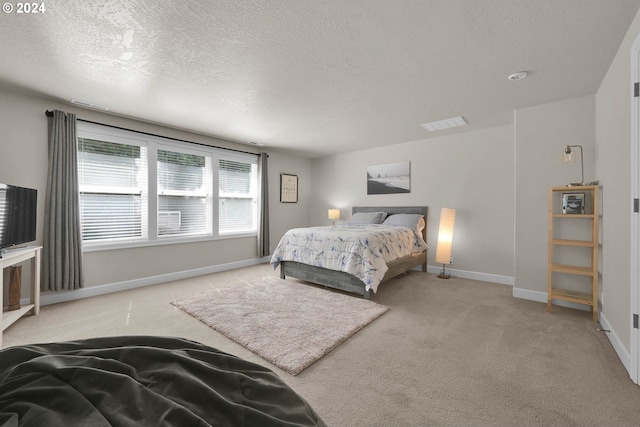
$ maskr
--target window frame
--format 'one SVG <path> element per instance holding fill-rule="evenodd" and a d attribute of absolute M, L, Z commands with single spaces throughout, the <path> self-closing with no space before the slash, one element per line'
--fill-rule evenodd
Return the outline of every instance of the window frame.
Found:
<path fill-rule="evenodd" d="M 218 167 L 220 159 L 224 159 L 250 163 L 258 165 L 258 154 L 246 153 L 177 140 L 99 124 L 79 121 L 77 129 L 77 137 L 93 139 L 126 144 L 145 146 L 147 151 L 147 195 L 146 206 L 142 209 L 146 211 L 146 218 L 142 217 L 143 225 L 143 238 L 110 240 L 91 240 L 82 242 L 83 252 L 142 247 L 173 244 L 180 244 L 258 236 L 258 223 L 253 231 L 231 232 L 219 233 L 219 171 Z M 208 179 L 210 186 L 209 194 L 211 198 L 210 225 L 210 233 L 178 234 L 159 235 L 158 230 L 158 204 L 159 196 L 158 185 L 157 156 L 158 150 L 182 152 L 190 154 L 209 156 L 211 164 L 211 175 Z M 256 189 L 261 187 L 259 172 L 255 180 Z M 256 193 L 256 199 L 259 200 L 260 195 Z M 259 211 L 255 213 L 259 218 Z"/>
<path fill-rule="evenodd" d="M 148 208 L 149 202 L 149 186 L 148 179 L 149 173 L 147 169 L 147 176 L 144 178 L 140 188 L 141 202 L 141 235 L 138 237 L 127 237 L 102 240 L 83 240 L 82 243 L 83 248 L 97 247 L 106 244 L 111 244 L 125 247 L 146 242 L 149 238 L 147 231 L 149 227 L 148 221 L 149 215 Z M 102 133 L 97 129 L 91 129 L 81 134 L 79 131 L 77 135 L 78 141 L 77 145 L 78 159 L 80 161 L 79 139 L 82 138 L 108 142 L 132 146 L 137 146 L 146 151 L 147 166 L 149 162 L 148 155 L 148 143 L 143 139 L 137 138 L 133 135 L 129 137 L 119 134 L 108 134 Z M 79 185 L 79 195 L 84 192 L 96 194 L 101 193 L 95 190 L 103 188 L 89 185 Z M 114 191 L 108 192 L 102 194 L 110 194 L 135 195 L 136 191 L 118 191 L 114 189 Z M 80 124 L 78 124 L 78 131 L 80 128 Z M 80 182 L 80 176 L 78 178 Z"/>
<path fill-rule="evenodd" d="M 155 168 L 155 182 L 157 186 L 159 176 L 157 169 L 158 164 L 157 155 L 158 151 L 168 151 L 197 156 L 201 156 L 205 157 L 205 162 L 209 163 L 208 168 L 205 164 L 205 171 L 211 175 L 204 177 L 206 187 L 199 194 L 196 192 L 187 192 L 171 191 L 167 194 L 161 194 L 161 191 L 156 187 L 155 197 L 156 203 L 156 212 L 153 216 L 156 222 L 153 227 L 155 231 L 155 235 L 156 239 L 161 240 L 181 237 L 185 239 L 202 237 L 205 238 L 211 237 L 214 233 L 213 210 L 213 189 L 212 176 L 214 173 L 214 156 L 210 150 L 200 150 L 196 148 L 186 147 L 182 144 L 167 144 L 164 141 L 155 147 Z M 158 228 L 158 223 L 159 213 L 158 206 L 161 196 L 169 195 L 181 196 L 190 194 L 199 197 L 206 197 L 210 208 L 206 215 L 208 223 L 204 232 L 183 233 L 175 234 L 160 234 Z"/>
<path fill-rule="evenodd" d="M 257 154 L 254 159 L 249 160 L 246 156 L 236 155 L 236 153 L 222 153 L 217 158 L 215 164 L 219 165 L 220 161 L 223 160 L 239 163 L 248 163 L 255 167 L 255 181 L 251 181 L 252 186 L 249 193 L 253 194 L 253 197 L 239 193 L 227 193 L 225 199 L 250 199 L 255 201 L 255 216 L 253 217 L 257 234 L 258 223 L 260 215 L 258 211 L 260 194 L 259 195 L 260 183 L 259 164 Z M 216 205 L 219 209 L 219 205 L 221 197 L 221 192 L 219 182 L 217 186 L 218 190 L 216 197 Z M 220 224 L 218 221 L 218 231 L 219 235 L 224 236 L 233 235 L 235 232 L 220 232 Z M 220 174 L 219 169 L 216 169 L 216 173 L 215 174 L 218 179 Z M 219 211 L 216 216 L 219 220 Z"/>

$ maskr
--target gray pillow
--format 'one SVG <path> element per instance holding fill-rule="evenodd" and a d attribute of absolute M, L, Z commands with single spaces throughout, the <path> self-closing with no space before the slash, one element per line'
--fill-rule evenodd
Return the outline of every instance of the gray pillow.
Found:
<path fill-rule="evenodd" d="M 379 224 L 383 222 L 386 216 L 386 212 L 360 212 L 352 215 L 350 219 L 347 224 Z"/>
<path fill-rule="evenodd" d="M 383 225 L 387 225 L 404 226 L 412 228 L 420 232 L 424 229 L 425 223 L 424 216 L 419 214 L 394 214 L 389 216 L 384 220 Z"/>

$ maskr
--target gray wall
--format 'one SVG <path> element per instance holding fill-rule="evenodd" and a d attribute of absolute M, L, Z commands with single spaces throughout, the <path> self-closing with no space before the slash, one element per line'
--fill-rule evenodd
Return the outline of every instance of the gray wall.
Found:
<path fill-rule="evenodd" d="M 547 187 L 573 181 L 580 173 L 556 162 L 564 144 L 582 144 L 585 148 L 585 179 L 589 181 L 599 179 L 601 186 L 600 252 L 599 269 L 601 274 L 599 296 L 601 307 L 600 319 L 604 327 L 610 331 L 607 335 L 624 365 L 629 371 L 634 350 L 631 346 L 631 326 L 630 239 L 638 236 L 630 236 L 632 198 L 630 156 L 632 82 L 638 80 L 637 76 L 631 76 L 631 47 L 640 34 L 640 11 L 634 19 L 608 71 L 594 96 L 566 100 L 516 111 L 516 246 L 516 259 L 514 295 L 535 300 L 546 298 L 546 268 L 547 238 L 543 231 L 547 229 L 546 207 L 547 203 Z"/>
<path fill-rule="evenodd" d="M 77 114 L 79 118 L 206 144 L 255 152 L 259 150 L 249 145 L 240 144 L 89 110 L 78 109 L 70 105 L 0 90 L 0 120 L 2 151 L 0 158 L 0 182 L 36 188 L 39 192 L 37 230 L 38 244 L 42 244 L 43 222 L 47 167 L 47 121 L 45 115 L 46 110 L 58 109 Z M 161 281 L 163 276 L 180 272 L 199 271 L 216 266 L 222 266 L 245 262 L 256 262 L 256 237 L 225 239 L 186 244 L 176 244 L 138 248 L 87 252 L 84 256 L 86 280 L 86 287 L 125 282 L 134 282 L 150 278 L 154 281 Z M 281 235 L 292 225 L 307 225 L 309 221 L 310 161 L 277 151 L 265 149 L 270 154 L 269 167 L 269 199 L 271 210 L 270 234 L 272 246 L 276 245 Z M 298 174 L 300 179 L 300 203 L 282 205 L 279 200 L 279 181 L 281 172 Z M 28 276 L 23 281 L 23 297 L 28 296 Z"/>
<path fill-rule="evenodd" d="M 435 252 L 441 207 L 456 208 L 456 220 L 453 241 L 453 269 L 473 273 L 474 278 L 510 282 L 514 275 L 514 167 L 513 126 L 509 125 L 359 151 L 312 160 L 311 221 L 312 225 L 328 225 L 327 210 L 331 207 L 341 208 L 341 223 L 350 218 L 352 205 L 371 206 L 427 205 L 429 209 L 428 224 L 429 264 L 435 266 Z M 366 170 L 369 166 L 411 161 L 411 192 L 407 194 L 366 195 Z"/>
<path fill-rule="evenodd" d="M 269 159 L 270 191 L 270 247 L 272 252 L 285 232 L 291 228 L 310 226 L 310 208 L 312 201 L 312 189 L 311 160 L 299 158 L 278 152 L 272 152 Z M 280 203 L 280 175 L 283 173 L 297 175 L 299 192 L 297 203 Z"/>
<path fill-rule="evenodd" d="M 547 293 L 548 229 L 548 191 L 551 186 L 563 186 L 570 182 L 580 181 L 581 176 L 579 159 L 574 164 L 561 164 L 562 151 L 566 145 L 581 145 L 583 148 L 585 181 L 592 181 L 598 178 L 595 175 L 595 96 L 588 96 L 517 110 L 515 117 L 515 162 L 516 202 L 515 215 L 516 230 L 515 235 L 515 275 L 514 296 L 546 302 Z"/>

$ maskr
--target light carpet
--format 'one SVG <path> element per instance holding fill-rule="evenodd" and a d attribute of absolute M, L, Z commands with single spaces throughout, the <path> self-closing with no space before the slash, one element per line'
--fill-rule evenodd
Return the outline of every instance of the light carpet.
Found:
<path fill-rule="evenodd" d="M 293 375 L 298 374 L 371 322 L 386 312 L 388 307 L 363 299 L 330 291 L 299 283 L 268 276 L 249 282 L 243 282 L 172 302 L 176 306 L 283 370 Z"/>

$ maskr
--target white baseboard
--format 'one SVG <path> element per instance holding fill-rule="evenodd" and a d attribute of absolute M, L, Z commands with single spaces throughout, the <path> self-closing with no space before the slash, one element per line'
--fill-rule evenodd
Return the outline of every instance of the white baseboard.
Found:
<path fill-rule="evenodd" d="M 599 314 L 600 320 L 600 324 L 602 327 L 602 329 L 609 332 L 605 332 L 618 356 L 623 364 L 627 372 L 631 373 L 631 355 L 625 348 L 618 336 L 612 328 L 605 316 L 601 311 Z"/>
<path fill-rule="evenodd" d="M 68 291 L 42 293 L 40 300 L 41 306 L 70 301 L 132 289 L 224 271 L 261 264 L 269 261 L 271 257 L 263 257 L 183 271 L 108 284 Z M 452 277 L 457 277 L 514 286 L 515 282 L 514 277 L 453 269 L 447 269 Z M 631 368 L 630 355 L 607 320 L 603 313 L 599 313 L 602 329 L 608 330 L 607 335 L 622 363 L 629 373 Z M 513 287 L 513 297 L 545 303 L 547 302 L 547 292 L 534 291 Z M 555 301 L 557 305 L 589 311 L 587 306 L 564 301 Z M 441 267 L 428 265 L 427 271 L 431 273 L 440 273 Z M 23 298 L 20 303 L 24 305 L 29 304 L 29 298 Z"/>
<path fill-rule="evenodd" d="M 608 338 L 626 370 L 630 373 L 631 371 L 631 356 L 622 343 L 615 331 L 613 330 L 606 317 L 602 312 L 599 312 L 599 322 L 603 330 L 605 330 Z M 514 297 L 540 302 L 546 304 L 547 300 L 547 292 L 534 291 L 516 288 L 514 286 L 513 293 Z M 560 300 L 554 300 L 554 305 L 562 306 L 587 311 L 591 311 L 590 307 L 582 304 L 578 304 Z"/>
<path fill-rule="evenodd" d="M 514 287 L 513 292 L 513 296 L 517 298 L 525 299 L 538 302 L 547 303 L 547 292 L 533 291 Z M 577 309 L 585 311 L 590 311 L 590 307 L 585 305 L 559 300 L 554 300 L 554 305 Z"/>
<path fill-rule="evenodd" d="M 260 264 L 269 262 L 270 257 L 263 257 L 224 264 L 147 277 L 125 281 L 89 287 L 68 291 L 42 293 L 40 300 L 41 306 L 76 300 L 101 295 L 148 286 L 224 271 Z M 456 277 L 502 284 L 514 286 L 514 277 L 452 269 L 447 269 L 452 277 Z M 435 266 L 428 266 L 428 272 L 438 274 L 442 268 Z M 29 304 L 29 298 L 24 298 L 20 303 Z"/>
<path fill-rule="evenodd" d="M 67 291 L 42 293 L 40 301 L 42 306 L 81 299 L 101 295 L 178 280 L 224 271 L 270 262 L 270 257 L 259 258 L 212 266 L 154 276 L 83 288 L 77 290 Z M 514 277 L 482 273 L 453 269 L 447 269 L 453 277 L 457 277 L 509 285 L 514 285 Z M 435 266 L 428 266 L 428 272 L 439 273 L 441 269 Z M 29 298 L 21 300 L 21 304 L 29 304 Z"/>
<path fill-rule="evenodd" d="M 259 258 L 246 260 L 183 271 L 131 280 L 83 288 L 76 290 L 67 291 L 42 293 L 40 299 L 41 306 L 86 298 L 142 287 L 214 273 L 224 271 L 265 263 L 270 261 L 270 257 Z M 23 304 L 29 303 L 28 297 Z"/>
<path fill-rule="evenodd" d="M 514 277 L 508 276 L 484 273 L 462 270 L 447 268 L 447 272 L 453 277 L 476 280 L 495 283 L 513 286 L 515 283 Z M 426 268 L 428 272 L 436 274 L 440 273 L 442 269 L 440 266 L 434 266 L 430 265 Z"/>

